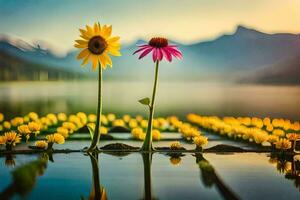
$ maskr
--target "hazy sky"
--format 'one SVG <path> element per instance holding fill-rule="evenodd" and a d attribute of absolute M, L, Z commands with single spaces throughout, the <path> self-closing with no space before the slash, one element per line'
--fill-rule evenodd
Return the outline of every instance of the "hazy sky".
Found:
<path fill-rule="evenodd" d="M 271 33 L 276 32 L 283 32 L 300 33 L 300 0 L 0 0 L 0 34 L 6 34 L 21 38 L 29 42 L 40 40 L 45 41 L 64 51 L 72 48 L 73 41 L 78 37 L 78 28 L 96 21 L 113 25 L 113 34 L 120 35 L 124 43 L 130 42 L 138 38 L 146 38 L 157 35 L 162 35 L 184 43 L 191 43 L 205 39 L 211 39 L 225 32 L 228 33 L 234 31 L 236 25 L 241 24 Z"/>

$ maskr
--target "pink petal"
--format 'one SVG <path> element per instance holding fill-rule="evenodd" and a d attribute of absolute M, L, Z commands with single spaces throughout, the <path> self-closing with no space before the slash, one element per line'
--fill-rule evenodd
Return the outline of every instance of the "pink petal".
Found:
<path fill-rule="evenodd" d="M 167 50 L 169 49 L 163 48 L 162 49 L 163 54 L 170 63 L 172 60 L 172 56 L 170 52 Z"/>
<path fill-rule="evenodd" d="M 156 62 L 157 58 L 157 53 L 158 49 L 156 48 L 154 48 L 152 56 L 153 60 L 153 62 Z"/>
<path fill-rule="evenodd" d="M 161 48 L 157 48 L 157 57 L 159 61 L 161 61 L 163 57 L 163 52 L 162 54 Z"/>
<path fill-rule="evenodd" d="M 144 57 L 150 53 L 153 49 L 154 48 L 148 48 L 144 50 L 139 57 L 139 59 L 143 58 Z"/>
<path fill-rule="evenodd" d="M 133 53 L 133 55 L 148 48 L 152 48 L 148 46 L 144 46 L 146 47 L 141 47 Z"/>
<path fill-rule="evenodd" d="M 166 47 L 172 55 L 174 55 L 176 58 L 181 59 L 183 58 L 182 53 L 176 48 L 178 47 Z"/>

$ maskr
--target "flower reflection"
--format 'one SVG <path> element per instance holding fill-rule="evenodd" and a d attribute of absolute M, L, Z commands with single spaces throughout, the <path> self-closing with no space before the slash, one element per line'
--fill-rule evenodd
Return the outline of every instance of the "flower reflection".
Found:
<path fill-rule="evenodd" d="M 88 200 L 86 199 L 93 200 L 106 200 L 107 198 L 107 194 L 105 188 L 101 186 L 100 181 L 100 175 L 98 161 L 98 153 L 94 153 L 96 152 L 92 153 L 87 153 L 87 154 L 90 158 L 92 167 L 92 171 L 93 179 L 92 188 L 90 194 L 88 198 L 81 197 L 82 200 Z"/>
<path fill-rule="evenodd" d="M 181 158 L 176 156 L 174 157 L 170 157 L 170 163 L 175 166 L 176 166 L 180 165 L 181 161 Z"/>
<path fill-rule="evenodd" d="M 196 159 L 196 163 L 198 164 L 201 174 L 201 181 L 203 182 L 204 186 L 211 188 L 211 187 L 215 186 L 224 199 L 228 199 L 235 200 L 240 199 L 223 181 L 216 172 L 214 168 L 209 162 L 209 161 L 204 158 L 202 154 L 203 153 L 196 153 L 195 155 Z"/>
<path fill-rule="evenodd" d="M 25 198 L 28 193 L 32 190 L 35 185 L 37 177 L 43 175 L 45 170 L 47 167 L 48 158 L 47 154 L 42 154 L 38 159 L 25 164 L 18 167 L 11 173 L 12 175 L 12 183 L 8 186 L 2 191 L 0 193 L 0 199 L 11 199 L 17 194 L 24 198 Z M 13 158 L 9 158 L 9 164 L 14 163 Z"/>
<path fill-rule="evenodd" d="M 275 165 L 276 168 L 279 173 L 284 175 L 285 178 L 294 182 L 295 187 L 299 189 L 300 191 L 300 161 L 298 160 L 299 155 L 289 156 L 287 156 L 283 154 L 273 154 L 275 153 L 271 154 L 269 161 L 271 164 Z M 271 159 L 272 162 L 270 162 Z"/>
<path fill-rule="evenodd" d="M 13 167 L 11 168 L 15 167 L 15 159 L 14 161 L 15 156 L 12 154 L 8 154 L 7 156 L 6 154 L 5 165 L 8 167 Z"/>

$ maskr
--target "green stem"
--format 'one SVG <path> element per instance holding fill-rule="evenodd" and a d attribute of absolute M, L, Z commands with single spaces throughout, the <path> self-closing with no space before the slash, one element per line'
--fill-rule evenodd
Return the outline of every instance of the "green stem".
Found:
<path fill-rule="evenodd" d="M 151 104 L 149 107 L 150 110 L 149 115 L 148 125 L 146 134 L 146 138 L 145 139 L 141 150 L 146 151 L 150 151 L 154 150 L 152 144 L 152 128 L 154 112 L 155 97 L 157 85 L 158 79 L 158 72 L 159 66 L 159 62 L 157 59 L 156 63 L 155 72 L 155 77 L 153 89 Z"/>
<path fill-rule="evenodd" d="M 99 144 L 100 138 L 101 133 L 100 135 L 99 129 L 101 125 L 101 121 L 102 103 L 102 69 L 100 63 L 99 66 L 99 71 L 98 88 L 98 98 L 97 115 L 97 119 L 95 129 L 94 135 L 90 146 L 89 149 L 89 151 L 92 151 L 96 149 L 98 142 Z"/>

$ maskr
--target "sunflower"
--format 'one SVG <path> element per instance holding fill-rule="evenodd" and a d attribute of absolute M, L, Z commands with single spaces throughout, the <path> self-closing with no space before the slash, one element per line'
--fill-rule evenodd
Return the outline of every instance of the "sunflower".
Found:
<path fill-rule="evenodd" d="M 102 26 L 98 23 L 95 23 L 93 27 L 86 25 L 86 30 L 80 28 L 79 30 L 81 34 L 80 37 L 83 39 L 75 40 L 76 43 L 74 47 L 84 49 L 78 54 L 77 59 L 83 59 L 82 65 L 87 64 L 91 59 L 92 65 L 92 70 L 96 70 L 98 65 L 100 64 L 102 69 L 106 69 L 107 64 L 112 68 L 112 62 L 109 54 L 115 56 L 121 56 L 120 51 L 120 45 L 119 41 L 120 37 L 116 36 L 115 37 L 111 36 L 112 28 L 111 24 L 110 26 L 106 25 Z"/>

